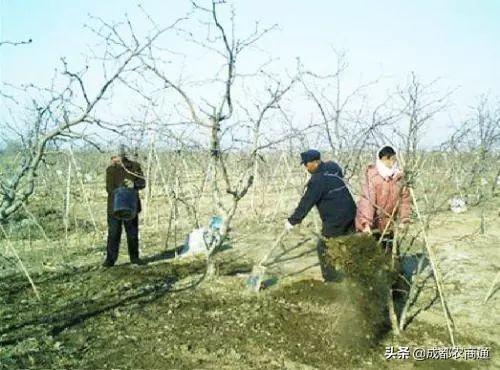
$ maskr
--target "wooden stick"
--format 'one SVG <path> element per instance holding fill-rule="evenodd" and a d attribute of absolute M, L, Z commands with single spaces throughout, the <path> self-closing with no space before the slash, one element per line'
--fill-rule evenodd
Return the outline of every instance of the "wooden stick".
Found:
<path fill-rule="evenodd" d="M 387 301 L 389 313 L 389 316 L 391 324 L 392 329 L 395 334 L 395 335 L 399 336 L 400 334 L 397 315 L 395 309 L 393 297 L 393 293 L 392 288 L 390 288 L 388 294 Z"/>
<path fill-rule="evenodd" d="M 41 299 L 38 291 L 35 285 L 28 272 L 18 254 L 14 247 L 13 247 L 9 238 L 3 226 L 0 223 L 0 227 L 6 239 L 8 245 L 11 250 L 15 256 L 21 268 L 21 269 L 27 278 L 29 282 L 32 287 L 36 297 L 38 301 L 41 301 Z"/>
<path fill-rule="evenodd" d="M 393 294 L 392 285 L 389 290 L 388 301 L 388 307 L 391 324 L 392 329 L 396 335 L 400 335 L 399 323 L 395 308 Z M 391 262 L 391 270 L 395 272 L 396 265 L 395 261 L 399 256 L 397 244 L 398 242 L 398 230 L 395 226 L 392 245 Z M 379 241 L 381 244 L 383 236 L 386 232 L 389 225 L 392 221 L 395 214 L 395 212 L 399 205 L 399 198 L 398 202 L 391 215 L 391 217 L 385 228 Z M 399 277 L 399 270 L 398 272 L 398 279 Z"/>
<path fill-rule="evenodd" d="M 150 146 L 148 151 L 148 155 L 146 167 L 146 181 L 148 182 L 145 196 L 144 207 L 144 217 L 146 224 L 149 220 L 149 211 L 152 193 L 152 189 L 153 183 L 156 178 L 151 177 L 152 166 L 153 154 L 153 149 L 155 145 L 155 136 L 153 133 L 153 137 L 150 140 Z"/>
<path fill-rule="evenodd" d="M 177 239 L 177 217 L 176 213 L 177 209 L 177 196 L 174 190 L 170 187 L 166 178 L 165 177 L 158 153 L 156 149 L 157 148 L 153 148 L 153 154 L 156 161 L 156 168 L 163 186 L 164 195 L 166 196 L 170 204 L 170 209 L 171 211 L 165 245 L 165 247 L 168 247 L 172 222 L 173 220 L 174 226 L 174 244 L 176 247 Z"/>
<path fill-rule="evenodd" d="M 77 162 L 71 147 L 69 147 L 69 151 L 71 160 L 72 160 L 73 166 L 75 169 L 76 177 L 79 181 L 79 182 L 86 206 L 92 223 L 94 228 L 94 232 L 98 232 L 98 228 L 94 217 L 94 213 L 91 207 L 89 198 L 82 179 L 81 174 L 78 170 Z"/>
<path fill-rule="evenodd" d="M 38 221 L 34 214 L 32 212 L 31 213 L 24 202 L 22 205 L 22 207 L 23 209 L 40 230 L 41 231 L 46 242 L 49 242 L 49 239 L 43 227 Z"/>
<path fill-rule="evenodd" d="M 500 275 L 500 271 L 498 271 L 494 280 L 483 302 L 483 304 L 487 304 L 486 303 L 491 296 L 493 295 L 494 289 L 499 279 Z"/>
<path fill-rule="evenodd" d="M 426 281 L 432 274 L 431 272 L 425 277 L 421 280 L 416 281 L 415 277 L 423 273 L 425 257 L 427 256 L 423 255 L 419 260 L 417 267 L 416 273 L 411 282 L 406 279 L 405 280 L 409 287 L 410 287 L 405 304 L 403 308 L 400 316 L 400 320 L 399 324 L 400 330 L 404 330 L 408 321 L 408 315 L 410 308 L 416 301 L 416 299 L 424 287 Z"/>
<path fill-rule="evenodd" d="M 68 168 L 67 173 L 66 190 L 64 200 L 64 215 L 63 219 L 65 227 L 65 235 L 66 245 L 68 241 L 69 216 L 70 205 L 70 201 L 71 177 L 71 169 L 72 167 L 71 162 L 68 157 Z"/>
<path fill-rule="evenodd" d="M 275 241 L 275 242 L 271 248 L 269 250 L 261 259 L 258 264 L 259 266 L 263 265 L 274 251 L 281 243 L 288 232 L 287 230 L 283 230 L 282 232 Z"/>
<path fill-rule="evenodd" d="M 427 251 L 429 256 L 430 265 L 431 265 L 434 275 L 436 286 L 438 290 L 440 299 L 442 305 L 443 313 L 445 317 L 448 331 L 452 345 L 455 346 L 454 333 L 454 324 L 451 316 L 449 312 L 445 298 L 443 289 L 441 285 L 441 278 L 437 266 L 436 261 L 436 257 L 433 250 L 429 244 L 423 220 L 412 188 L 409 188 L 410 193 L 415 209 L 416 214 L 419 221 L 421 225 L 424 242 Z"/>

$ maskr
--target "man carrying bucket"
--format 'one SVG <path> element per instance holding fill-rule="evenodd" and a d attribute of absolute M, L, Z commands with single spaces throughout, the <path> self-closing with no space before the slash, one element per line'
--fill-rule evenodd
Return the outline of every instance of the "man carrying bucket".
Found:
<path fill-rule="evenodd" d="M 107 254 L 106 259 L 102 266 L 109 267 L 114 265 L 118 257 L 120 240 L 123 226 L 125 227 L 127 238 L 128 250 L 131 263 L 136 264 L 143 264 L 139 257 L 138 220 L 138 214 L 141 210 L 140 197 L 139 199 L 138 190 L 145 188 L 145 179 L 139 163 L 129 160 L 126 155 L 125 145 L 120 146 L 119 154 L 111 158 L 111 163 L 106 170 L 106 190 L 108 194 L 107 203 L 107 221 L 108 225 Z"/>
<path fill-rule="evenodd" d="M 345 235 L 354 232 L 354 221 L 356 213 L 356 206 L 343 178 L 342 170 L 335 162 L 325 162 L 321 161 L 319 152 L 315 150 L 309 150 L 301 154 L 301 163 L 311 175 L 311 177 L 306 186 L 306 190 L 293 214 L 288 219 L 285 224 L 286 230 L 291 230 L 295 225 L 300 223 L 309 212 L 313 206 L 317 206 L 322 222 L 322 238 L 318 239 L 317 250 L 322 274 L 325 281 L 333 281 L 337 280 L 337 275 L 331 266 L 326 263 L 325 256 L 325 238 L 330 238 Z"/>

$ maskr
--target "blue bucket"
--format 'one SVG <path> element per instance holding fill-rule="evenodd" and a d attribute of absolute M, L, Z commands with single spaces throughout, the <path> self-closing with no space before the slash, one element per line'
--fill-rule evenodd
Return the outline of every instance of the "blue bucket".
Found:
<path fill-rule="evenodd" d="M 138 200 L 136 190 L 134 189 L 124 187 L 120 187 L 114 190 L 113 199 L 113 217 L 122 220 L 130 220 L 134 219 L 137 215 L 137 210 Z"/>

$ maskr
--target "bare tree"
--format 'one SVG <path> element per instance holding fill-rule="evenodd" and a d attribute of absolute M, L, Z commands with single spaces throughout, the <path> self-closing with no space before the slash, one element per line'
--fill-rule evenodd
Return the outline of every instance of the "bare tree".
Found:
<path fill-rule="evenodd" d="M 492 104 L 490 96 L 484 95 L 479 98 L 477 104 L 471 108 L 470 115 L 457 129 L 445 146 L 454 160 L 451 162 L 454 169 L 453 175 L 456 183 L 457 192 L 469 206 L 480 206 L 481 211 L 479 232 L 484 235 L 486 226 L 485 215 L 485 208 L 488 202 L 495 194 L 500 178 L 500 156 L 498 150 L 500 146 L 500 111 L 498 104 Z"/>
<path fill-rule="evenodd" d="M 378 79 L 361 84 L 351 89 L 346 89 L 345 76 L 348 69 L 347 59 L 345 53 L 334 50 L 336 62 L 336 68 L 330 75 L 320 75 L 306 70 L 301 66 L 300 80 L 305 91 L 317 111 L 321 128 L 318 134 L 322 137 L 326 137 L 328 146 L 334 157 L 341 161 L 345 171 L 346 178 L 350 178 L 360 170 L 362 156 L 368 144 L 382 134 L 382 128 L 394 124 L 400 113 L 391 110 L 388 104 L 391 96 L 370 110 L 366 104 L 365 94 L 369 88 L 376 85 L 379 81 Z"/>
<path fill-rule="evenodd" d="M 468 148 L 473 155 L 473 159 L 470 163 L 469 176 L 470 176 L 469 187 L 479 186 L 481 188 L 486 186 L 480 182 L 487 182 L 491 181 L 491 194 L 495 191 L 500 173 L 498 166 L 499 155 L 497 151 L 500 147 L 500 109 L 498 104 L 491 104 L 489 96 L 484 95 L 479 98 L 478 104 L 472 108 L 472 114 L 457 131 L 463 132 Z M 478 191 L 478 203 L 487 196 L 486 191 Z"/>
<path fill-rule="evenodd" d="M 65 82 L 63 87 L 57 87 L 55 80 L 50 88 L 41 88 L 30 85 L 17 89 L 17 96 L 20 92 L 30 100 L 26 116 L 19 125 L 12 121 L 2 123 L 2 131 L 18 138 L 22 143 L 23 147 L 18 157 L 17 167 L 12 168 L 8 173 L 2 174 L 0 181 L 0 222 L 4 221 L 17 210 L 21 207 L 34 191 L 39 166 L 43 161 L 48 147 L 62 140 L 89 140 L 84 129 L 90 125 L 102 126 L 102 122 L 94 114 L 97 106 L 106 96 L 117 81 L 123 80 L 128 73 L 138 67 L 134 63 L 140 60 L 139 56 L 162 34 L 175 26 L 172 25 L 162 29 L 156 30 L 142 41 L 135 38 L 133 46 L 122 50 L 112 43 L 111 36 L 117 33 L 118 25 L 109 25 L 102 22 L 100 31 L 106 41 L 104 54 L 101 60 L 104 67 L 104 77 L 98 89 L 89 89 L 85 80 L 86 67 L 79 71 L 71 70 L 68 64 L 63 58 L 61 76 Z M 20 106 L 17 98 L 15 103 Z M 112 72 L 107 71 L 112 68 Z"/>
<path fill-rule="evenodd" d="M 180 150 L 194 146 L 203 150 L 206 155 L 203 181 L 197 194 L 202 195 L 205 185 L 209 186 L 215 210 L 223 219 L 219 246 L 224 242 L 240 201 L 246 196 L 254 181 L 254 175 L 260 152 L 287 139 L 282 137 L 267 141 L 262 131 L 272 111 L 281 112 L 280 102 L 291 89 L 298 79 L 292 76 L 284 82 L 267 75 L 261 65 L 254 71 L 247 73 L 237 73 L 242 54 L 249 50 L 264 36 L 272 30 L 274 26 L 262 29 L 258 26 L 242 39 L 235 34 L 235 11 L 222 1 L 211 1 L 209 7 L 202 6 L 197 2 L 192 2 L 193 8 L 192 19 L 199 19 L 202 25 L 208 28 L 208 34 L 203 41 L 190 31 L 182 30 L 178 31 L 187 41 L 210 53 L 219 60 L 220 64 L 214 64 L 212 74 L 208 79 L 200 81 L 186 81 L 178 74 L 170 70 L 168 63 L 164 63 L 164 48 L 152 45 L 140 58 L 142 65 L 136 72 L 138 82 L 135 86 L 128 85 L 135 91 L 141 91 L 143 84 L 154 85 L 153 90 L 158 94 L 163 93 L 173 99 L 172 108 L 178 117 L 182 117 L 178 121 L 161 119 L 161 113 L 155 113 L 158 117 L 158 130 L 163 133 L 162 140 L 175 140 Z M 265 97 L 254 99 L 247 95 L 242 86 L 243 80 L 250 79 L 265 79 Z M 130 48 L 129 43 L 122 37 L 116 37 L 116 41 L 124 48 Z M 202 90 L 204 86 L 209 86 L 208 98 L 203 98 L 196 88 Z M 192 210 L 196 209 L 194 202 L 186 202 L 186 206 Z M 228 12 L 228 19 L 221 16 L 223 6 Z M 235 161 L 239 154 L 243 156 L 241 161 Z M 175 193 L 176 199 L 180 201 L 179 193 Z M 168 191 L 169 197 L 174 195 L 173 191 Z M 197 218 L 193 222 L 199 224 Z M 151 97 L 143 96 L 146 100 Z"/>
<path fill-rule="evenodd" d="M 435 86 L 439 80 L 434 80 L 427 84 L 422 82 L 413 71 L 409 76 L 408 80 L 405 86 L 398 88 L 398 93 L 401 105 L 400 112 L 406 118 L 399 132 L 402 144 L 401 148 L 404 152 L 406 158 L 407 166 L 412 168 L 412 164 L 417 160 L 418 153 L 423 135 L 428 125 L 436 114 L 445 110 L 448 105 L 449 96 L 454 92 L 450 91 L 443 93 L 438 93 L 434 90 Z"/>

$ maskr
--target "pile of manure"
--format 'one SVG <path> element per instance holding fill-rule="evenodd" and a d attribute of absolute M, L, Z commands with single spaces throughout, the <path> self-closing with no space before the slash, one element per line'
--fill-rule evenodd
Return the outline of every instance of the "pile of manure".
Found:
<path fill-rule="evenodd" d="M 388 315 L 387 304 L 391 286 L 395 280 L 396 275 L 391 269 L 391 256 L 385 253 L 375 238 L 366 234 L 352 234 L 346 236 L 325 239 L 325 256 L 326 264 L 333 268 L 338 275 L 342 277 L 341 281 L 332 283 L 340 285 L 338 300 L 346 302 L 346 310 L 340 322 L 339 333 L 346 333 L 340 339 L 346 344 L 352 343 L 374 345 L 388 327 Z"/>

